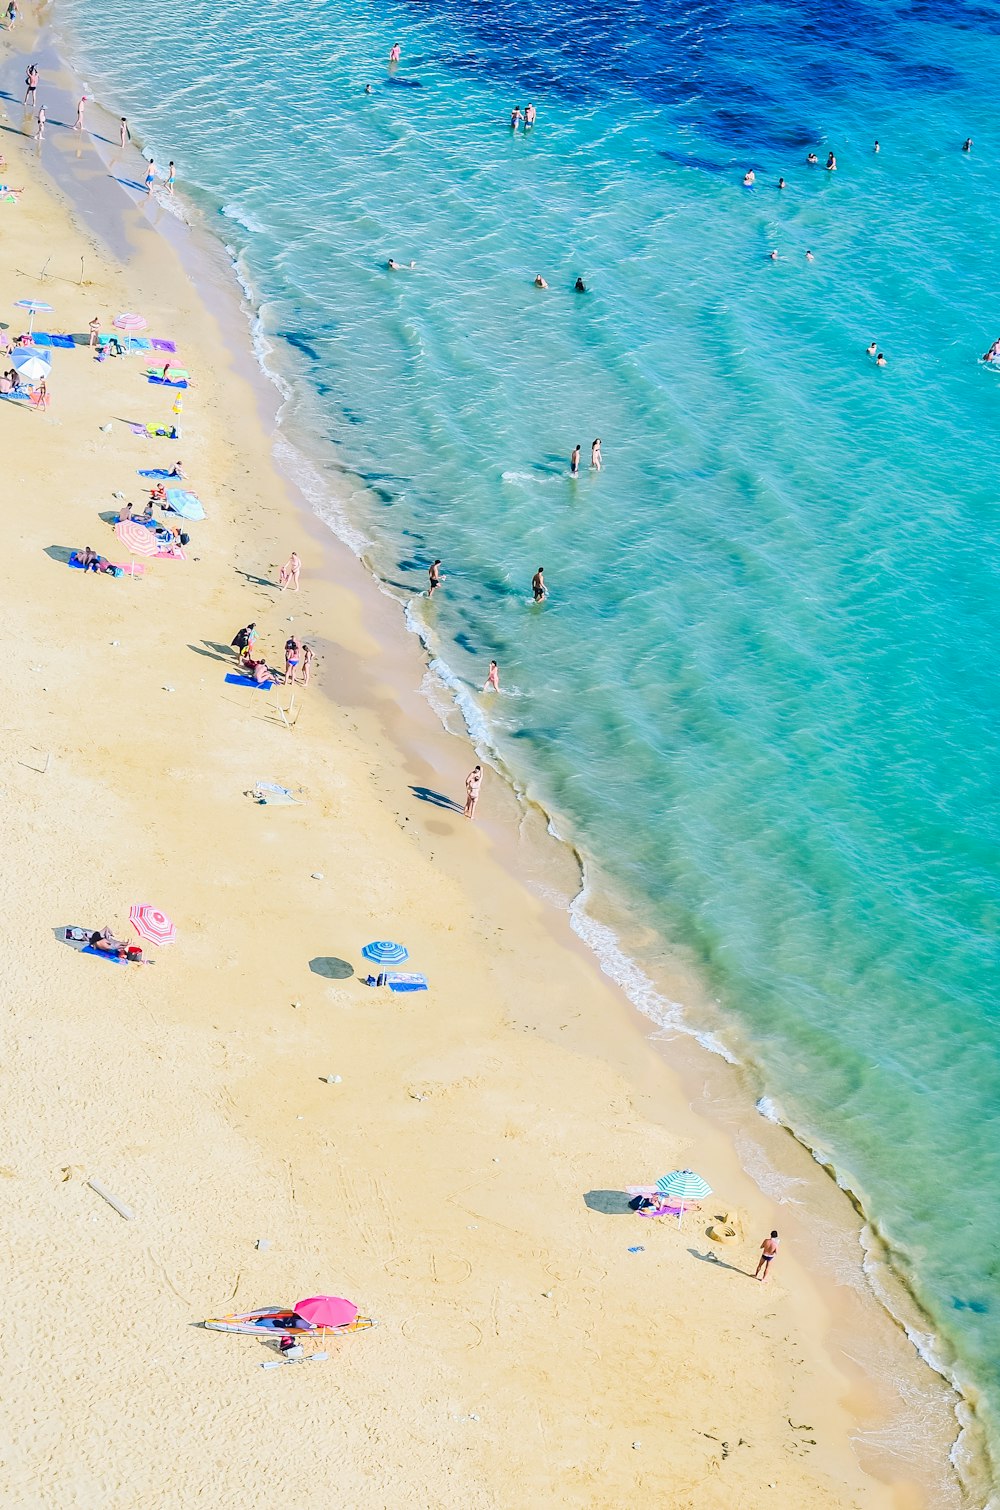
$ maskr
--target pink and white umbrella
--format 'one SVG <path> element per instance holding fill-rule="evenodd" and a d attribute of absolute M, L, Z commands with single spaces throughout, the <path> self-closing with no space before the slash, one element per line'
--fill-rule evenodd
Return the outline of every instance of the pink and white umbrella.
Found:
<path fill-rule="evenodd" d="M 127 350 L 131 345 L 131 335 L 145 329 L 147 324 L 146 318 L 137 313 L 123 312 L 114 317 L 113 324 L 115 328 L 127 333 Z"/>
<path fill-rule="evenodd" d="M 136 555 L 151 556 L 155 555 L 159 548 L 154 532 L 143 525 L 130 520 L 125 520 L 115 525 L 115 534 L 129 552 L 132 559 L 132 574 L 134 577 L 134 559 Z"/>
<path fill-rule="evenodd" d="M 150 942 L 162 945 L 174 942 L 176 938 L 176 928 L 173 922 L 161 911 L 150 904 L 135 904 L 130 908 L 129 921 L 139 935 Z"/>

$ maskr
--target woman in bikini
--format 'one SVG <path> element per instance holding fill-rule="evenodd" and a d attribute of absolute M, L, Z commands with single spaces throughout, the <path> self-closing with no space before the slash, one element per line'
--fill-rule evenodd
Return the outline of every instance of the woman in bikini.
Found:
<path fill-rule="evenodd" d="M 285 656 L 286 662 L 285 685 L 294 684 L 295 680 L 295 671 L 302 653 L 302 646 L 294 635 L 285 642 Z"/>

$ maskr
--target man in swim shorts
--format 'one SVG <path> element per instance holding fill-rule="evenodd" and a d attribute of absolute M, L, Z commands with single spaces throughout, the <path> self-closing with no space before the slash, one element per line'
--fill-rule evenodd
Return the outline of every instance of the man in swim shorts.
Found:
<path fill-rule="evenodd" d="M 769 1237 L 765 1238 L 761 1244 L 761 1255 L 755 1272 L 754 1277 L 762 1282 L 766 1281 L 771 1264 L 777 1254 L 779 1243 L 777 1230 L 772 1230 Z"/>
<path fill-rule="evenodd" d="M 540 565 L 532 580 L 532 589 L 535 602 L 543 602 L 547 594 L 547 588 L 543 577 L 544 568 Z"/>

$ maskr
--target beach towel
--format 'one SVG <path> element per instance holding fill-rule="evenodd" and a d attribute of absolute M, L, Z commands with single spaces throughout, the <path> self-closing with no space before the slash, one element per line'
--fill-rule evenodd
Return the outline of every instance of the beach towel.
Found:
<path fill-rule="evenodd" d="M 257 780 L 254 787 L 254 795 L 261 804 L 275 805 L 295 804 L 298 800 L 289 789 L 285 788 L 274 782 Z"/>
<path fill-rule="evenodd" d="M 71 336 L 63 334 L 55 334 L 35 331 L 32 336 L 33 343 L 37 346 L 48 346 L 60 349 L 73 349 L 76 344 Z"/>
<path fill-rule="evenodd" d="M 176 543 L 173 547 L 157 549 L 154 559 L 187 560 L 182 546 Z"/>
<path fill-rule="evenodd" d="M 148 337 L 132 335 L 127 341 L 126 350 L 149 352 L 152 348 L 152 341 Z"/>
<path fill-rule="evenodd" d="M 129 961 L 114 954 L 96 948 L 90 945 L 87 945 L 77 953 L 88 954 L 117 964 L 126 965 Z"/>
<path fill-rule="evenodd" d="M 225 675 L 225 681 L 229 684 L 252 688 L 261 687 L 265 689 L 269 689 L 274 685 L 273 681 L 269 680 L 262 682 L 257 682 L 251 677 L 233 672 L 230 672 Z"/>
<path fill-rule="evenodd" d="M 49 347 L 52 343 L 51 338 L 48 333 L 40 332 L 34 332 L 32 338 L 34 345 L 41 347 Z"/>
<path fill-rule="evenodd" d="M 9 401 L 22 402 L 30 402 L 29 394 L 22 392 L 16 393 L 0 393 L 0 399 L 4 399 Z"/>
<path fill-rule="evenodd" d="M 187 389 L 189 385 L 187 380 L 178 380 L 176 381 L 152 375 L 147 375 L 147 382 L 153 385 L 164 386 L 170 388 Z"/>
<path fill-rule="evenodd" d="M 402 972 L 384 972 L 384 982 L 392 991 L 400 993 L 422 991 L 429 990 L 426 977 L 421 974 Z"/>
<path fill-rule="evenodd" d="M 151 338 L 151 344 L 153 349 L 158 351 L 175 354 L 177 349 L 176 343 L 170 340 L 159 338 Z"/>
<path fill-rule="evenodd" d="M 109 563 L 120 574 L 133 575 L 133 568 L 131 564 Z M 141 563 L 134 563 L 134 576 L 139 577 L 144 574 L 145 566 Z M 74 569 L 86 570 L 78 559 L 71 559 L 67 564 Z M 109 575 L 110 573 L 106 571 L 93 573 L 97 575 Z"/>
<path fill-rule="evenodd" d="M 138 469 L 137 475 L 146 478 L 156 480 L 167 480 L 178 475 L 172 470 L 160 469 Z M 142 427 L 136 427 L 141 432 L 142 434 Z"/>

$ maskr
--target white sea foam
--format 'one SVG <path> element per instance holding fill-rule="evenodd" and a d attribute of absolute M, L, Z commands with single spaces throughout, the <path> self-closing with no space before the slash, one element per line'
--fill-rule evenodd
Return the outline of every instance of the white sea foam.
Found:
<path fill-rule="evenodd" d="M 267 234 L 269 229 L 248 210 L 240 206 L 227 204 L 222 207 L 221 211 L 222 215 L 238 224 L 250 233 L 259 234 Z"/>

